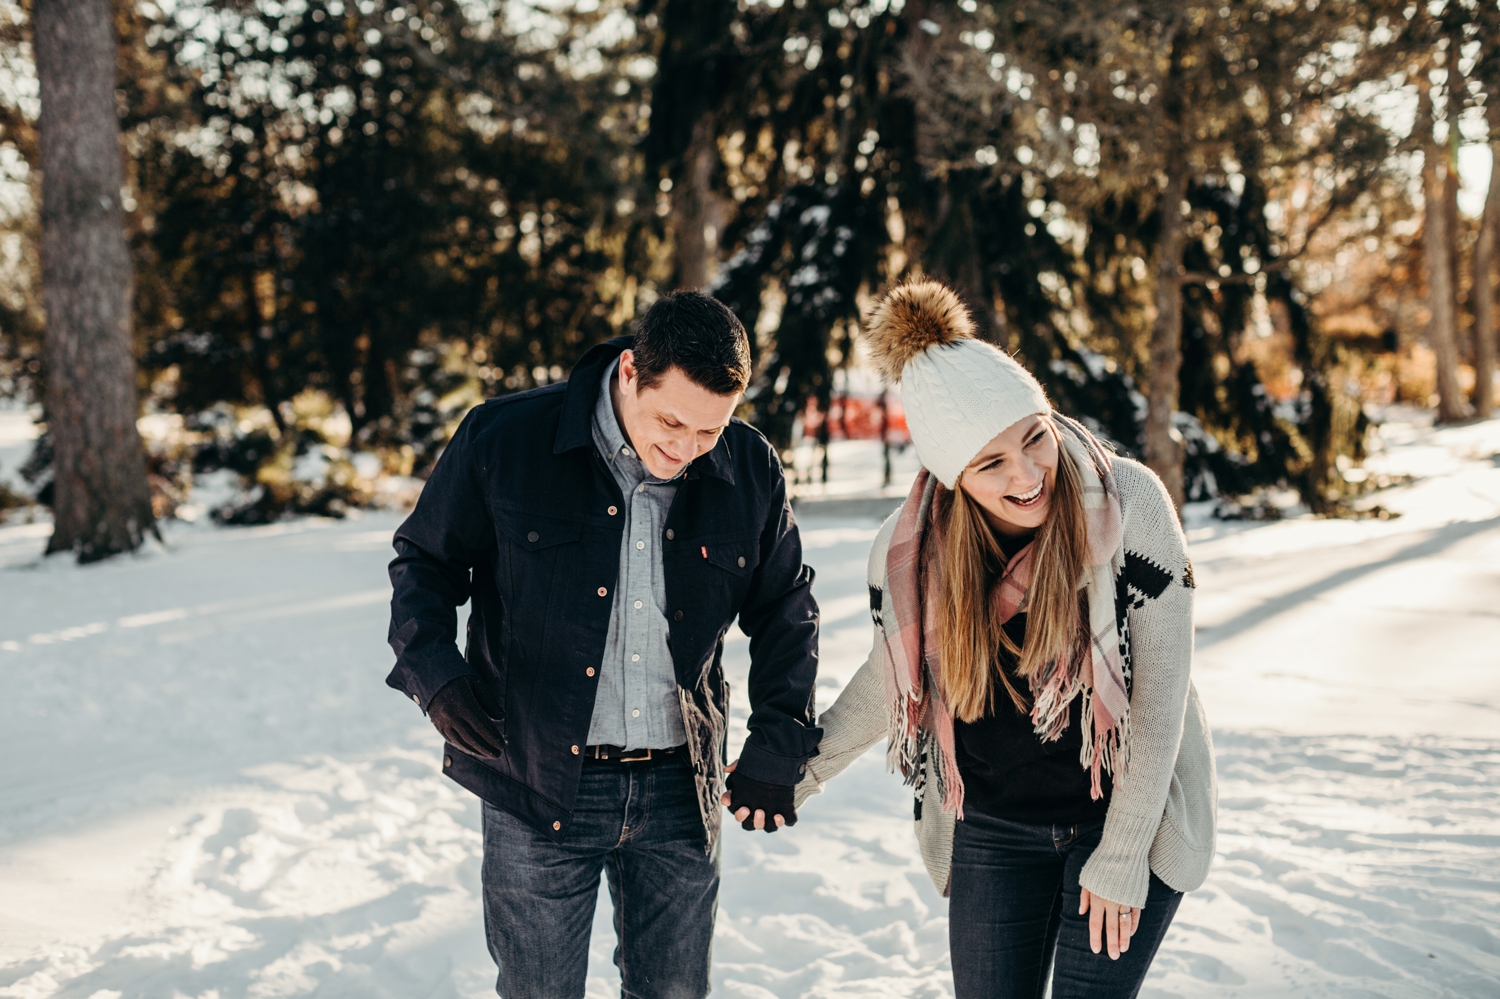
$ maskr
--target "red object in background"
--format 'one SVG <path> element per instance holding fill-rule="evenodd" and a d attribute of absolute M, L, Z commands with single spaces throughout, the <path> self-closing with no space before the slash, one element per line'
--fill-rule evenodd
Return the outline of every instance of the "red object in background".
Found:
<path fill-rule="evenodd" d="M 830 440 L 881 440 L 881 419 L 880 396 L 852 395 L 847 397 L 835 396 L 831 401 L 828 426 Z M 893 393 L 886 396 L 886 440 L 893 444 L 907 444 L 911 440 L 900 398 Z M 803 415 L 803 436 L 815 440 L 824 421 L 824 415 L 817 407 L 815 400 L 809 400 Z"/>

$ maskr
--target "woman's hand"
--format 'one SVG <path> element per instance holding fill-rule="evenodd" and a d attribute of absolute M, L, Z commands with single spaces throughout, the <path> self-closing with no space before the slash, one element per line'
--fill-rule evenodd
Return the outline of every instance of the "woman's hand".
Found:
<path fill-rule="evenodd" d="M 1128 950 L 1130 938 L 1139 926 L 1140 911 L 1139 907 L 1127 907 L 1091 894 L 1086 888 L 1080 887 L 1080 905 L 1079 914 L 1089 914 L 1089 932 L 1091 949 L 1097 955 L 1101 949 L 1101 927 L 1104 931 L 1109 957 L 1116 961 L 1122 953 Z"/>

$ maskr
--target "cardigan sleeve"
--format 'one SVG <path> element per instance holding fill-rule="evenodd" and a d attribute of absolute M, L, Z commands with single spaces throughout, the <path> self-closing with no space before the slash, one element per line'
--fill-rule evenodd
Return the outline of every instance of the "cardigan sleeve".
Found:
<path fill-rule="evenodd" d="M 885 696 L 884 661 L 884 635 L 880 616 L 885 580 L 886 556 L 899 509 L 885 521 L 872 546 L 867 569 L 867 582 L 871 595 L 871 612 L 874 619 L 872 648 L 866 660 L 832 705 L 818 717 L 818 725 L 824 730 L 817 754 L 807 761 L 807 773 L 795 789 L 794 804 L 799 810 L 808 797 L 821 791 L 828 780 L 840 773 L 888 733 L 888 709 Z"/>
<path fill-rule="evenodd" d="M 835 701 L 817 720 L 824 733 L 817 754 L 807 761 L 807 773 L 795 788 L 794 806 L 800 808 L 807 798 L 822 791 L 824 784 L 844 770 L 887 733 L 882 654 L 878 644 L 883 640 L 876 634 L 876 647 Z"/>
<path fill-rule="evenodd" d="M 1136 462 L 1116 458 L 1113 466 L 1124 513 L 1123 565 L 1117 566 L 1117 599 L 1125 602 L 1128 664 L 1132 672 L 1130 760 L 1112 795 L 1101 840 L 1080 874 L 1080 884 L 1098 897 L 1138 908 L 1146 903 L 1150 875 L 1149 854 L 1163 817 L 1182 735 L 1193 649 L 1193 578 L 1184 535 L 1165 488 L 1155 474 Z"/>

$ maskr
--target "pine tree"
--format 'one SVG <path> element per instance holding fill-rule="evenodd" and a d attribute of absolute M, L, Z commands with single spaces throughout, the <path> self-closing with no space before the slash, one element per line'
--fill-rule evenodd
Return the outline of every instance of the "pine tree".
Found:
<path fill-rule="evenodd" d="M 1370 192 L 1389 168 L 1391 148 L 1379 123 L 1352 94 L 1390 74 L 1373 57 L 1379 12 L 1360 4 L 1331 2 L 1295 9 L 1269 4 L 1226 6 L 1181 2 L 1118 7 L 1021 1 L 949 16 L 939 37 L 946 40 L 927 89 L 937 96 L 952 160 L 967 150 L 994 150 L 997 172 L 1021 172 L 1031 189 L 1033 210 L 1083 251 L 1065 274 L 1076 337 L 1095 340 L 1154 386 L 1143 435 L 1146 453 L 1181 498 L 1212 492 L 1213 478 L 1226 490 L 1295 479 L 1309 504 L 1321 510 L 1339 488 L 1330 451 L 1309 462 L 1302 437 L 1343 454 L 1356 452 L 1358 421 L 1349 402 L 1338 399 L 1321 372 L 1333 359 L 1308 323 L 1303 392 L 1290 425 L 1273 413 L 1254 369 L 1237 355 L 1253 294 L 1280 301 L 1290 313 L 1305 313 L 1295 282 L 1284 281 L 1321 231 L 1333 231 L 1370 207 Z M 1300 176 L 1313 181 L 1307 231 L 1278 233 L 1266 219 L 1267 191 Z M 1133 262 L 1155 257 L 1154 307 L 1147 310 Z M 996 118 L 1012 125 L 1008 147 L 997 141 Z M 1175 469 L 1184 444 L 1192 474 Z"/>
<path fill-rule="evenodd" d="M 621 309 L 623 264 L 632 214 L 616 207 L 633 194 L 631 149 L 640 94 L 622 64 L 636 53 L 624 42 L 596 75 L 576 76 L 557 56 L 598 17 L 567 25 L 550 51 L 531 52 L 495 18 L 487 22 L 441 2 L 348 4 L 337 0 L 312 0 L 297 11 L 279 4 L 219 3 L 206 13 L 216 21 L 209 46 L 176 18 L 162 15 L 145 33 L 181 79 L 185 100 L 136 122 L 146 135 L 135 164 L 145 206 L 137 249 L 155 278 L 144 321 L 153 371 L 175 371 L 176 394 L 162 403 L 192 413 L 220 400 L 264 405 L 285 435 L 287 402 L 307 387 L 341 402 L 360 443 L 393 447 L 409 444 L 415 392 L 413 351 L 460 343 L 476 394 L 522 389 L 560 376 L 590 344 L 619 331 L 634 315 Z M 218 137 L 208 144 L 183 144 L 189 134 Z"/>

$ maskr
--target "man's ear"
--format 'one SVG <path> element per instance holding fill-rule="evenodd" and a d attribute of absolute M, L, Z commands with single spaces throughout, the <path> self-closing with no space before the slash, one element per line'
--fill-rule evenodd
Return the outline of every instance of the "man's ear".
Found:
<path fill-rule="evenodd" d="M 629 391 L 633 393 L 636 388 L 639 375 L 635 363 L 633 350 L 627 349 L 622 352 L 619 361 L 619 368 L 620 386 L 622 393 Z"/>

